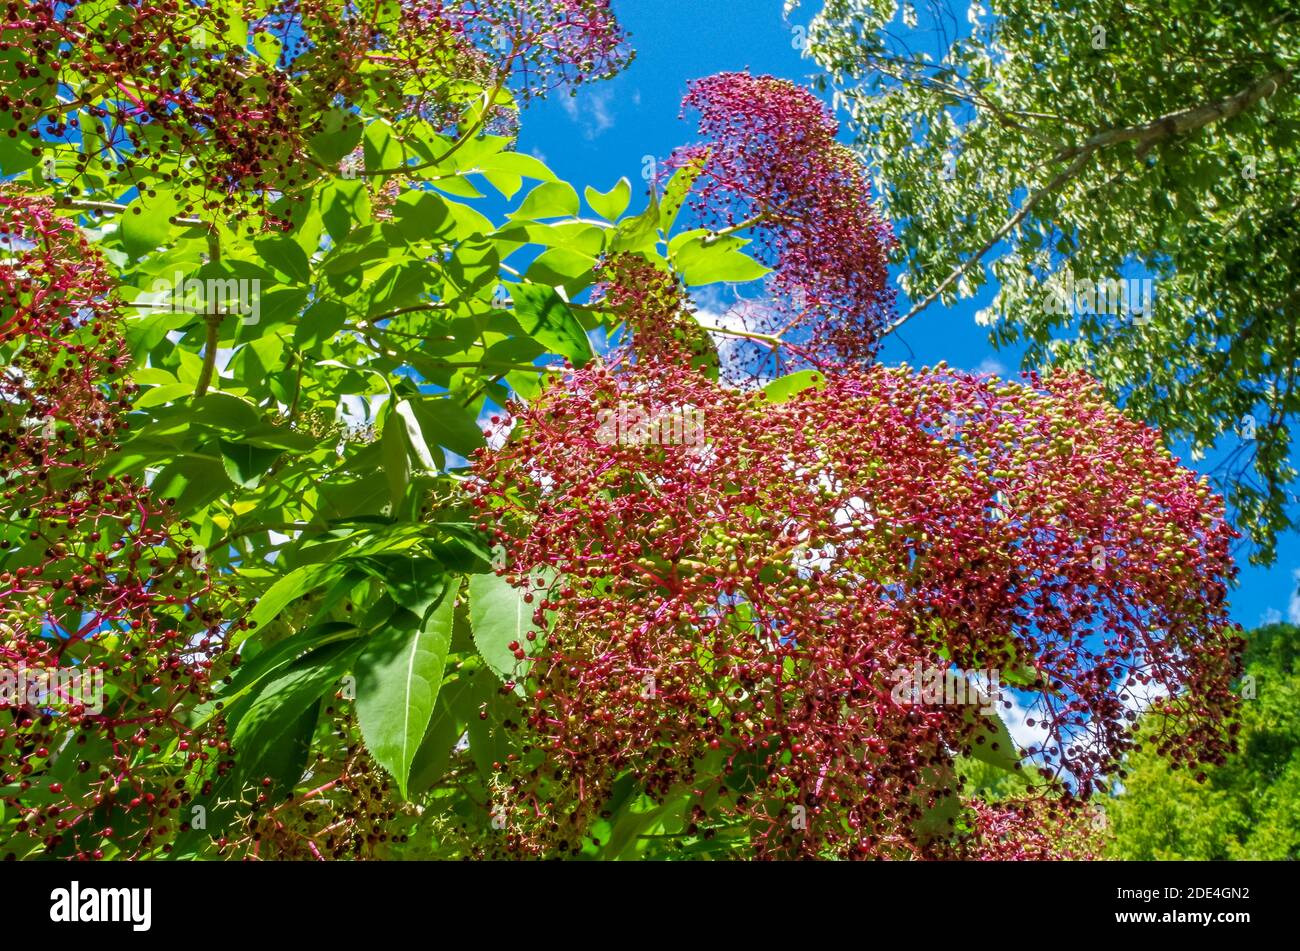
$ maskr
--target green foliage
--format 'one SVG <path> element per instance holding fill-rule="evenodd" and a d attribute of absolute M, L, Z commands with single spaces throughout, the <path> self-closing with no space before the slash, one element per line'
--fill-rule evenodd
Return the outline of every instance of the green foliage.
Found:
<path fill-rule="evenodd" d="M 955 38 L 946 11 L 933 23 L 922 4 L 902 4 L 901 23 L 917 32 L 902 43 L 895 0 L 826 0 L 809 33 L 811 51 L 843 96 L 861 155 L 877 172 L 883 206 L 897 228 L 901 284 L 917 306 L 972 296 L 993 277 L 1000 289 L 981 317 L 996 344 L 1025 343 L 1028 363 L 1088 368 L 1117 400 L 1199 454 L 1216 447 L 1226 455 L 1220 482 L 1261 563 L 1273 560 L 1276 534 L 1297 527 L 1289 423 L 1300 413 L 1297 275 L 1300 245 L 1300 204 L 1295 186 L 1300 128 L 1300 13 L 1281 0 L 1243 5 L 1191 0 L 1156 6 L 1101 0 L 1062 5 L 1035 0 L 996 0 Z M 1150 313 L 1067 313 L 1050 303 L 1072 277 L 1075 282 L 1154 278 Z"/>
<path fill-rule="evenodd" d="M 1238 753 L 1221 766 L 1206 769 L 1204 783 L 1184 769 L 1175 769 L 1148 748 L 1130 757 L 1121 793 L 1106 805 L 1107 818 L 1114 835 L 1109 851 L 1116 858 L 1138 860 L 1271 860 L 1300 858 L 1300 627 L 1277 623 L 1252 631 L 1248 637 Z M 1141 725 L 1149 730 L 1158 726 L 1148 716 Z"/>
<path fill-rule="evenodd" d="M 367 84 L 353 104 L 312 117 L 307 160 L 222 197 L 161 139 L 127 191 L 95 166 L 132 157 L 103 148 L 93 110 L 114 92 L 90 69 L 66 73 L 83 134 L 18 146 L 10 114 L 0 115 L 0 174 L 20 190 L 47 197 L 85 229 L 116 268 L 133 380 L 140 386 L 120 449 L 104 469 L 151 483 L 153 491 L 171 499 L 207 569 L 252 601 L 251 629 L 232 635 L 240 658 L 210 704 L 189 713 L 197 721 L 225 720 L 236 767 L 189 792 L 207 811 L 207 825 L 184 834 L 171 854 L 190 858 L 256 851 L 254 829 L 270 854 L 294 857 L 293 810 L 383 817 L 386 855 L 481 855 L 495 833 L 486 808 L 497 762 L 513 753 L 502 684 L 517 663 L 512 642 L 528 643 L 533 608 L 492 572 L 491 551 L 470 521 L 460 489 L 465 458 L 486 445 L 479 421 L 514 395 L 531 397 L 553 373 L 595 360 L 589 333 L 615 334 L 623 319 L 588 302 L 598 260 L 613 249 L 636 249 L 669 268 L 671 228 L 698 170 L 680 171 L 669 187 L 671 214 L 653 196 L 636 210 L 629 180 L 581 192 L 601 220 L 583 217 L 579 192 L 534 157 L 514 152 L 511 99 L 492 75 L 440 73 L 458 64 L 431 59 L 421 77 L 462 109 L 453 140 L 422 113 L 394 111 L 396 73 L 379 57 L 366 63 Z M 677 266 L 688 284 L 753 280 L 765 274 L 736 237 L 709 243 L 693 232 Z M 196 57 L 252 58 L 277 69 L 280 41 L 231 15 L 232 33 L 206 37 Z M 630 854 L 666 808 L 647 816 L 629 786 L 626 806 L 613 812 L 618 853 Z M 398 29 L 383 5 L 359 4 L 360 14 L 380 33 Z M 14 72 L 12 52 L 0 55 L 6 79 Z M 357 803 L 372 794 L 386 801 L 378 810 Z M 202 144 L 212 131 L 192 129 Z"/>
<path fill-rule="evenodd" d="M 428 727 L 441 682 L 451 637 L 454 590 L 447 586 L 437 589 L 424 577 L 424 590 L 438 590 L 436 600 L 418 614 L 404 607 L 398 608 L 376 636 L 370 639 L 356 661 L 357 691 L 356 701 L 358 724 L 372 757 L 395 777 L 401 794 L 405 797 L 411 766 Z"/>

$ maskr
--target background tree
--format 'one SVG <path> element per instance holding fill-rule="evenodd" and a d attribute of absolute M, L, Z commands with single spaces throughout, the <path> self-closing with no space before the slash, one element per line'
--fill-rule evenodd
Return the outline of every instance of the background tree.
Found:
<path fill-rule="evenodd" d="M 1300 15 L 1291 3 L 1184 0 L 1160 6 L 1093 0 L 1063 6 L 1035 0 L 995 0 L 991 4 L 897 3 L 893 0 L 827 0 L 809 30 L 810 48 L 852 119 L 856 146 L 877 175 L 883 210 L 897 228 L 896 260 L 912 305 L 892 326 L 897 328 L 935 302 L 971 295 L 995 277 L 999 292 L 982 316 L 996 345 L 1025 342 L 1027 364 L 1085 367 L 1127 408 L 1202 454 L 1218 443 L 1227 455 L 1219 473 L 1237 524 L 1256 543 L 1252 559 L 1271 562 L 1276 534 L 1297 527 L 1289 425 L 1300 408 L 1297 390 L 1300 234 L 1300 191 L 1296 183 L 1300 109 L 1295 72 L 1300 66 Z M 1078 282 L 1153 276 L 1153 312 L 1139 315 L 1094 312 L 1111 308 L 1052 306 L 1062 299 L 1077 304 Z"/>
<path fill-rule="evenodd" d="M 1236 737 L 1241 750 L 1221 765 L 1206 768 L 1204 782 L 1197 781 L 1197 771 L 1176 768 L 1148 748 L 1129 756 L 1120 794 L 1105 805 L 1107 818 L 1114 837 L 1108 849 L 1115 858 L 1138 860 L 1265 860 L 1300 859 L 1300 629 L 1288 624 L 1273 624 L 1254 630 L 1247 637 L 1241 721 Z"/>

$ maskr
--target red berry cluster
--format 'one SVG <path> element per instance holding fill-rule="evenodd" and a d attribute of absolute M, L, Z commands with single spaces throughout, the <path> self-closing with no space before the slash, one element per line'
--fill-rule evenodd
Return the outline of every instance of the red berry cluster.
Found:
<path fill-rule="evenodd" d="M 624 252 L 608 256 L 600 266 L 594 297 L 601 307 L 620 315 L 627 336 L 622 347 L 611 356 L 614 363 L 630 357 L 649 362 L 675 364 L 686 358 L 693 363 L 712 361 L 713 348 L 707 334 L 691 314 L 688 294 L 676 277 L 641 255 Z"/>
<path fill-rule="evenodd" d="M 168 850 L 171 837 L 191 818 L 186 808 L 193 792 L 228 759 L 221 723 L 192 727 L 189 717 L 210 697 L 213 678 L 221 676 L 227 629 L 222 610 L 234 589 L 220 589 L 170 515 L 170 506 L 129 475 L 115 475 L 108 462 L 126 422 L 133 386 L 120 376 L 125 361 L 113 292 L 102 258 L 76 228 L 39 200 L 0 194 L 0 354 L 6 366 L 0 379 L 0 466 L 6 477 L 0 496 L 0 666 L 6 689 L 0 697 L 0 771 L 13 854 L 37 851 L 77 857 L 134 856 Z M 42 690 L 55 675 L 78 678 L 79 688 L 64 696 Z"/>
<path fill-rule="evenodd" d="M 625 34 L 612 11 L 610 0 L 426 0 L 425 7 L 451 24 L 481 50 L 493 50 L 509 71 L 516 94 L 525 99 L 540 96 L 559 87 L 574 88 L 584 83 L 611 77 L 630 65 L 633 55 Z"/>
<path fill-rule="evenodd" d="M 850 151 L 835 141 L 837 125 L 824 106 L 809 92 L 785 80 L 742 73 L 724 73 L 693 82 L 682 106 L 699 113 L 699 131 L 706 143 L 677 151 L 672 165 L 698 164 L 701 169 L 691 204 L 705 226 L 718 230 L 754 221 L 759 258 L 775 270 L 768 280 L 773 302 L 749 330 L 784 336 L 824 367 L 873 357 L 882 327 L 893 309 L 893 292 L 887 285 L 887 256 L 894 240 L 888 227 L 873 210 L 865 171 Z M 736 351 L 736 370 L 778 375 L 783 367 L 764 366 L 770 354 L 753 346 Z"/>
<path fill-rule="evenodd" d="M 179 191 L 186 210 L 267 211 L 279 197 L 327 171 L 314 144 L 337 135 L 354 110 L 400 123 L 422 118 L 432 133 L 452 131 L 481 88 L 512 92 L 520 100 L 617 72 L 631 59 L 624 37 L 605 0 L 408 0 L 364 8 L 322 0 L 284 0 L 259 10 L 247 24 L 217 5 L 177 0 L 125 0 L 108 11 L 99 1 L 7 3 L 0 14 L 0 56 L 15 57 L 13 75 L 0 81 L 0 108 L 14 119 L 10 133 L 38 152 L 70 145 L 76 168 L 60 170 L 65 197 L 166 184 Z M 514 112 L 506 94 L 485 110 L 482 127 L 511 132 Z"/>
<path fill-rule="evenodd" d="M 843 371 L 781 403 L 723 388 L 688 366 L 642 362 L 577 371 L 515 414 L 510 441 L 478 459 L 481 522 L 509 551 L 507 578 L 528 591 L 544 634 L 526 677 L 522 743 L 533 752 L 508 766 L 508 809 L 535 819 L 543 849 L 577 841 L 625 774 L 662 803 L 686 792 L 697 802 L 682 836 L 726 835 L 737 825 L 758 856 L 890 856 L 939 854 L 950 847 L 944 830 L 926 832 L 926 817 L 960 792 L 953 759 L 990 749 L 998 740 L 968 705 L 920 705 L 894 692 L 899 671 L 923 668 L 998 671 L 1027 712 L 1036 737 L 1023 759 L 1040 795 L 1081 802 L 1121 767 L 1139 694 L 1182 727 L 1153 741 L 1181 763 L 1220 762 L 1227 752 L 1219 724 L 1233 707 L 1237 641 L 1223 610 L 1231 536 L 1217 497 L 1162 449 L 1155 433 L 1125 418 L 1079 375 L 1015 385 L 938 368 Z M 612 444 L 597 437 L 602 413 L 630 403 L 650 415 L 687 404 L 702 412 L 708 444 Z"/>

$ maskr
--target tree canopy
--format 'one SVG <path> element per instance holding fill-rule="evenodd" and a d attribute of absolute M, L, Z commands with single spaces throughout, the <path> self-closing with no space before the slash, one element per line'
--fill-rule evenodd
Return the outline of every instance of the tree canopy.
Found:
<path fill-rule="evenodd" d="M 1095 801 L 1124 766 L 1139 701 L 1160 717 L 1142 742 L 1192 772 L 1223 765 L 1233 752 L 1240 640 L 1228 616 L 1232 533 L 1221 498 L 1083 374 L 1062 370 L 1013 383 L 948 368 L 876 365 L 893 306 L 887 265 L 894 239 L 828 109 L 808 90 L 776 77 L 727 72 L 692 83 L 682 104 L 693 125 L 641 198 L 627 180 L 576 187 L 516 146 L 527 103 L 615 73 L 632 59 L 627 39 L 605 0 L 215 0 L 7 5 L 0 18 L 0 512 L 0 853 L 13 858 L 455 858 L 476 857 L 1041 858 L 1094 853 Z M 741 326 L 702 324 L 691 295 L 718 282 L 755 284 L 767 302 Z M 1018 705 L 1033 738 L 1013 738 L 1005 715 Z"/>
<path fill-rule="evenodd" d="M 1092 0 L 1064 6 L 1029 0 L 969 4 L 967 23 L 951 5 L 871 0 L 825 0 L 809 32 L 809 47 L 851 119 L 854 143 L 877 178 L 882 210 L 897 228 L 895 255 L 911 305 L 893 324 L 899 327 L 937 300 L 950 304 L 996 280 L 997 294 L 981 316 L 996 344 L 1024 343 L 1029 365 L 1085 368 L 1123 405 L 1199 455 L 1219 448 L 1219 482 L 1257 561 L 1272 561 L 1277 534 L 1298 527 L 1290 424 L 1300 410 L 1297 263 L 1300 258 L 1300 196 L 1296 188 L 1300 133 L 1300 14 L 1287 2 L 1184 0 L 1158 5 Z"/>
<path fill-rule="evenodd" d="M 1120 794 L 1106 805 L 1106 816 L 1113 838 L 1108 850 L 1115 858 L 1137 860 L 1295 860 L 1300 857 L 1300 652 L 1300 629 L 1288 624 L 1273 624 L 1254 630 L 1247 636 L 1241 722 L 1233 727 L 1240 750 L 1222 765 L 1209 768 L 1202 782 L 1193 771 L 1174 768 L 1149 749 L 1130 756 Z"/>

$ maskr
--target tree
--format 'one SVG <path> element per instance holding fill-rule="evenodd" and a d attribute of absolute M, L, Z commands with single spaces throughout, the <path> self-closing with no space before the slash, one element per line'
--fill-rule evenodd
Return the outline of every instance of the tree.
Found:
<path fill-rule="evenodd" d="M 1175 464 L 1150 430 L 1123 417 L 1082 377 L 1063 374 L 1021 387 L 948 370 L 866 367 L 841 349 L 843 313 L 876 315 L 859 293 L 784 346 L 815 365 L 757 391 L 723 386 L 698 364 L 686 291 L 643 258 L 610 261 L 601 299 L 630 309 L 631 339 L 603 363 L 574 370 L 496 423 L 511 433 L 499 450 L 478 453 L 478 519 L 505 550 L 501 575 L 533 606 L 531 635 L 515 641 L 515 736 L 492 801 L 505 827 L 507 854 L 563 855 L 598 848 L 630 852 L 639 823 L 667 826 L 647 847 L 649 854 L 713 853 L 765 857 L 936 857 L 1040 854 L 1047 827 L 1088 826 L 1080 807 L 1117 767 L 1128 745 L 1131 692 L 1160 691 L 1156 705 L 1187 731 L 1156 741 L 1165 756 L 1217 762 L 1232 748 L 1218 726 L 1234 707 L 1235 637 L 1223 614 L 1230 533 L 1206 485 Z M 731 75 L 698 85 L 687 97 L 702 112 L 701 195 L 715 215 L 733 194 L 778 211 L 778 227 L 824 216 L 825 192 L 802 186 L 808 171 L 833 166 L 842 149 L 831 136 L 797 135 L 816 100 L 788 84 Z M 1042 740 L 1018 749 L 998 715 L 1010 699 L 968 701 L 970 670 L 1020 695 Z M 972 758 L 1023 777 L 1022 801 L 987 801 L 962 780 Z M 913 696 L 899 683 L 912 670 L 962 678 L 963 697 Z M 832 272 L 844 249 L 829 241 L 799 248 L 813 273 Z M 616 821 L 604 804 L 630 800 L 637 815 Z M 690 412 L 695 439 L 663 425 Z M 880 275 L 885 243 L 873 243 L 878 260 L 854 273 Z M 861 230 L 871 217 L 845 214 Z M 734 121 L 710 121 L 724 107 Z"/>
<path fill-rule="evenodd" d="M 896 329 L 938 300 L 949 304 L 996 279 L 997 295 L 981 316 L 998 346 L 1023 340 L 1029 365 L 1085 368 L 1132 412 L 1203 454 L 1218 444 L 1226 457 L 1218 472 L 1237 525 L 1255 542 L 1252 559 L 1271 562 L 1277 534 L 1297 527 L 1289 424 L 1300 409 L 1297 274 L 1300 199 L 1295 186 L 1300 107 L 1295 74 L 1300 65 L 1300 16 L 1287 2 L 1236 4 L 1194 0 L 1157 7 L 1098 0 L 1062 6 L 1018 0 L 969 5 L 969 30 L 948 5 L 872 0 L 826 0 L 809 33 L 810 46 L 852 119 L 856 147 L 878 174 L 883 210 L 898 228 L 901 283 L 914 303 L 891 326 Z"/>
<path fill-rule="evenodd" d="M 0 694 L 1 851 L 19 857 L 455 857 L 504 854 L 689 855 L 719 847 L 744 855 L 1037 855 L 1087 816 L 1085 802 L 1129 746 L 1123 691 L 1154 680 L 1180 739 L 1164 751 L 1188 764 L 1219 761 L 1231 747 L 1212 726 L 1231 712 L 1235 654 L 1224 598 L 1231 567 L 1221 501 L 1077 375 L 1008 386 L 947 371 L 871 367 L 888 308 L 884 233 L 860 167 L 834 139 L 834 123 L 809 92 L 772 78 L 727 73 L 692 86 L 701 142 L 677 153 L 636 211 L 629 182 L 579 190 L 512 146 L 522 103 L 619 69 L 632 55 L 604 0 L 163 3 L 7 6 L 0 21 L 3 227 L 0 234 L 4 545 L 0 545 L 0 651 L 13 669 L 103 676 L 94 704 Z M 1035 708 L 1045 739 L 1017 750 L 991 698 L 963 679 L 959 705 L 893 692 L 894 660 L 941 672 L 996 665 Z M 764 281 L 773 301 L 760 327 L 707 328 L 690 311 L 689 291 L 718 281 Z M 617 660 L 667 657 L 647 715 Z M 980 761 L 1024 787 L 1018 801 L 984 800 L 970 764 Z M 807 837 L 764 832 L 783 804 L 805 810 Z M 843 804 L 867 782 L 880 812 Z M 627 643 L 604 651 L 601 638 L 632 625 Z M 692 802 L 695 779 L 727 800 Z M 708 635 L 711 655 L 683 649 Z"/>
<path fill-rule="evenodd" d="M 1291 625 L 1273 624 L 1252 631 L 1247 639 L 1241 723 L 1234 731 L 1240 750 L 1222 765 L 1206 769 L 1202 777 L 1189 770 L 1174 768 L 1149 749 L 1134 753 L 1127 764 L 1120 794 L 1104 807 L 1114 837 L 1108 849 L 1116 858 L 1138 860 L 1271 860 L 1300 858 L 1300 690 L 1300 630 Z"/>
<path fill-rule="evenodd" d="M 617 23 L 600 0 L 495 0 L 470 3 L 164 2 L 9 5 L 0 20 L 3 204 L 4 501 L 5 535 L 0 565 L 4 657 L 39 672 L 105 675 L 95 712 L 4 694 L 4 852 L 15 855 L 368 854 L 397 842 L 402 798 L 441 778 L 411 775 L 438 697 L 451 698 L 462 659 L 480 654 L 467 637 L 464 573 L 489 570 L 491 553 L 448 501 L 462 477 L 444 463 L 484 444 L 475 418 L 487 400 L 535 391 L 547 360 L 585 363 L 595 319 L 565 304 L 565 288 L 582 288 L 613 224 L 578 220 L 579 196 L 537 160 L 509 149 L 519 103 L 620 69 L 631 56 Z M 516 208 L 500 226 L 458 199 L 483 199 L 473 181 L 487 182 Z M 632 195 L 626 182 L 592 200 L 613 219 Z M 207 589 L 242 598 L 223 622 Z"/>

